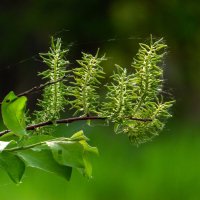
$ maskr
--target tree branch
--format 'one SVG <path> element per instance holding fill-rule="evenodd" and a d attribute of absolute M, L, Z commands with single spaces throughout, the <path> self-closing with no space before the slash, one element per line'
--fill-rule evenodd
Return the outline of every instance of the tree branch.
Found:
<path fill-rule="evenodd" d="M 44 84 L 38 85 L 40 86 L 35 86 L 32 88 L 26 91 L 16 95 L 19 97 L 24 96 L 25 96 L 30 94 L 39 92 L 41 90 L 47 86 L 58 83 L 59 82 L 65 79 L 67 77 L 65 76 L 55 81 L 50 81 Z M 2 103 L 3 102 L 0 102 L 0 106 Z"/>
<path fill-rule="evenodd" d="M 65 124 L 79 121 L 96 120 L 106 120 L 106 118 L 105 117 L 93 116 L 86 116 L 84 117 L 77 117 L 61 119 L 53 121 L 49 121 L 43 122 L 36 124 L 27 126 L 26 129 L 27 130 L 35 130 L 37 128 L 46 126 L 54 124 Z M 131 117 L 130 119 L 132 120 L 144 122 L 148 122 L 152 121 L 152 119 L 146 118 L 147 119 L 135 118 Z M 8 130 L 5 130 L 0 132 L 0 137 L 12 131 Z"/>

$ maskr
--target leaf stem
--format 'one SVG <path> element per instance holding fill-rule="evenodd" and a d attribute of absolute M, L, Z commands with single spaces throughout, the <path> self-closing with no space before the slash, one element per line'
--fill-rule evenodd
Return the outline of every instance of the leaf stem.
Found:
<path fill-rule="evenodd" d="M 25 146 L 15 147 L 8 149 L 4 149 L 4 151 L 11 152 L 16 151 L 25 150 L 36 147 L 37 146 L 44 145 L 48 142 L 55 141 L 58 139 L 56 138 L 55 138 L 45 141 L 40 142 Z M 64 138 L 59 138 L 59 141 L 73 141 L 73 140 L 69 138 L 63 137 Z"/>
<path fill-rule="evenodd" d="M 45 144 L 45 142 L 41 142 L 37 143 L 30 145 L 25 146 L 15 147 L 9 149 L 5 149 L 4 151 L 11 152 L 16 151 L 29 149 L 37 146 Z"/>

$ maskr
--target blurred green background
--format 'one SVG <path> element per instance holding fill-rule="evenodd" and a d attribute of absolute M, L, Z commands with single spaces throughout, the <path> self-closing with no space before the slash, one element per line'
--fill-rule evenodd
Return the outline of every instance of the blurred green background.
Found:
<path fill-rule="evenodd" d="M 133 57 L 137 51 L 139 42 L 148 42 L 150 33 L 157 38 L 164 37 L 169 47 L 164 69 L 165 69 L 166 89 L 171 92 L 176 100 L 176 104 L 173 109 L 174 118 L 170 120 L 162 134 L 151 142 L 137 148 L 129 143 L 127 137 L 120 135 L 114 135 L 112 128 L 100 126 L 88 127 L 84 124 L 74 124 L 68 127 L 63 127 L 69 135 L 80 129 L 84 129 L 87 136 L 91 138 L 91 143 L 99 148 L 100 156 L 93 158 L 93 180 L 87 180 L 75 171 L 70 182 L 66 182 L 59 177 L 32 169 L 28 169 L 22 185 L 17 186 L 12 183 L 4 172 L 0 170 L 0 200 L 18 199 L 23 200 L 53 200 L 57 199 L 92 200 L 105 199 L 126 200 L 139 199 L 143 200 L 177 199 L 196 200 L 200 199 L 200 113 L 200 20 L 200 2 L 196 0 L 185 1 L 177 0 L 160 1 L 156 0 L 100 0 L 86 0 L 82 1 L 74 0 L 52 0 L 28 1 L 17 0 L 13 1 L 0 1 L 0 40 L 1 44 L 0 53 L 0 90 L 1 100 L 8 91 L 13 90 L 17 93 L 23 91 L 41 83 L 41 81 L 37 76 L 37 72 L 43 70 L 44 66 L 39 59 L 38 53 L 47 51 L 49 44 L 50 36 L 62 37 L 65 46 L 70 48 L 69 58 L 71 67 L 75 66 L 75 60 L 80 58 L 82 51 L 94 53 L 99 47 L 101 54 L 105 52 L 109 59 L 104 69 L 108 74 L 112 72 L 114 64 L 117 63 L 125 67 L 130 66 Z M 29 102 L 29 107 L 33 109 L 37 96 L 32 96 Z"/>

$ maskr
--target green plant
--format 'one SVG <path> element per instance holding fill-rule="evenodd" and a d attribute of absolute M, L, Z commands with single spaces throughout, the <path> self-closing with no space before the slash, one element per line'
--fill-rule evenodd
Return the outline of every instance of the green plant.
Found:
<path fill-rule="evenodd" d="M 89 159 L 89 154 L 98 154 L 97 148 L 89 146 L 88 139 L 81 130 L 70 137 L 65 137 L 65 134 L 61 137 L 56 136 L 56 126 L 62 123 L 70 123 L 81 120 L 89 122 L 92 120 L 103 120 L 110 124 L 114 124 L 114 131 L 117 133 L 122 133 L 127 135 L 132 143 L 138 145 L 150 140 L 160 132 L 163 128 L 167 119 L 172 115 L 168 112 L 174 101 L 163 101 L 164 97 L 160 94 L 163 90 L 163 69 L 159 66 L 163 61 L 166 46 L 161 39 L 155 42 L 151 40 L 149 45 L 145 44 L 141 44 L 137 54 L 131 65 L 132 69 L 127 69 L 117 65 L 110 82 L 105 87 L 106 93 L 103 99 L 99 96 L 98 89 L 101 84 L 100 80 L 104 77 L 102 62 L 107 60 L 105 56 L 100 57 L 98 50 L 95 56 L 83 52 L 82 59 L 77 61 L 78 66 L 70 71 L 66 69 L 69 63 L 66 59 L 66 54 L 68 50 L 63 49 L 61 39 L 52 39 L 50 50 L 46 53 L 40 55 L 44 63 L 48 65 L 48 70 L 39 73 L 39 76 L 48 81 L 44 84 L 33 88 L 21 94 L 17 95 L 11 92 L 5 97 L 2 103 L 2 116 L 4 123 L 11 130 L 5 130 L 0 133 L 0 165 L 8 174 L 15 183 L 19 183 L 23 176 L 26 167 L 32 167 L 56 174 L 70 180 L 72 169 L 76 169 L 82 173 L 85 177 L 91 177 L 92 173 L 92 169 Z M 38 109 L 30 115 L 25 113 L 24 109 L 26 105 L 26 98 L 29 94 L 43 89 L 42 100 L 38 100 Z M 64 119 L 60 119 L 61 111 L 74 109 L 74 117 Z M 27 121 L 27 125 L 23 124 Z"/>

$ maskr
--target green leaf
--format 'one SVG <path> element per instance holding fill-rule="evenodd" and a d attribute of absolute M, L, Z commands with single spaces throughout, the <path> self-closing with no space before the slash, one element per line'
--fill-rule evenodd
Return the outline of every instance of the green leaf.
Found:
<path fill-rule="evenodd" d="M 91 177 L 92 171 L 92 167 L 89 161 L 88 156 L 90 153 L 94 154 L 98 154 L 97 148 L 89 146 L 86 140 L 90 140 L 83 134 L 83 131 L 79 131 L 70 138 L 61 137 L 57 138 L 50 136 L 46 135 L 32 136 L 28 138 L 17 143 L 14 143 L 14 148 L 13 145 L 6 147 L 12 142 L 2 142 L 2 151 L 4 150 L 8 152 L 12 152 L 14 153 L 25 162 L 27 166 L 40 169 L 52 173 L 54 173 L 65 178 L 65 179 L 69 180 L 71 176 L 72 168 L 75 168 L 82 173 L 85 177 Z"/>
<path fill-rule="evenodd" d="M 78 142 L 83 146 L 84 150 L 84 153 L 90 153 L 98 155 L 99 153 L 97 148 L 95 147 L 91 147 L 86 141 L 82 140 Z"/>
<path fill-rule="evenodd" d="M 2 108 L 2 115 L 3 121 L 6 127 L 12 131 L 15 134 L 21 137 L 22 136 L 26 134 L 25 114 L 25 110 L 27 99 L 25 96 L 17 97 L 14 93 L 13 91 L 12 91 L 8 93 L 8 94 L 4 99 L 2 103 L 1 110 Z"/>
<path fill-rule="evenodd" d="M 92 176 L 92 166 L 88 158 L 88 156 L 86 153 L 83 158 L 84 166 L 86 167 L 82 168 L 78 168 L 78 170 L 82 175 L 88 177 L 86 178 L 91 178 Z"/>
<path fill-rule="evenodd" d="M 69 141 L 46 141 L 47 144 L 51 150 L 53 154 L 54 159 L 60 164 L 62 165 L 69 166 L 77 168 L 84 168 L 83 155 L 83 150 L 84 150 L 81 144 L 77 142 Z"/>
<path fill-rule="evenodd" d="M 14 136 L 13 132 L 8 132 L 10 133 L 7 133 L 3 135 L 0 137 L 1 141 L 8 141 L 12 140 L 17 141 L 19 139 L 15 134 Z"/>
<path fill-rule="evenodd" d="M 2 152 L 1 154 L 0 152 L 0 167 L 5 170 L 14 183 L 19 184 L 21 180 L 25 171 L 25 165 L 24 163 L 18 156 L 11 153 L 6 152 Z"/>
<path fill-rule="evenodd" d="M 81 130 L 77 132 L 70 137 L 70 139 L 74 140 L 72 141 L 79 140 L 77 141 L 84 140 L 88 141 L 89 140 L 84 134 L 82 130 Z"/>
<path fill-rule="evenodd" d="M 30 149 L 17 152 L 17 155 L 22 158 L 25 162 L 27 166 L 35 168 L 51 173 L 53 173 L 64 178 L 68 180 L 70 180 L 71 175 L 72 171 L 72 168 L 68 166 L 64 166 L 57 163 L 54 159 L 50 150 L 46 149 L 38 150 L 39 146 L 37 149 Z"/>
<path fill-rule="evenodd" d="M 61 140 L 47 141 L 46 143 L 52 151 L 54 158 L 59 164 L 73 167 L 77 169 L 85 176 L 89 178 L 91 177 L 92 172 L 92 168 L 88 158 L 89 153 L 98 154 L 98 151 L 96 147 L 92 147 L 88 145 L 89 144 L 85 141 L 89 139 L 83 134 L 83 130 L 76 133 L 70 138 L 71 140 L 72 141 L 66 140 Z"/>
<path fill-rule="evenodd" d="M 83 156 L 84 167 L 85 165 L 84 169 L 81 169 L 80 167 L 79 171 L 85 176 L 89 178 L 93 177 L 92 176 L 92 166 L 89 160 L 89 154 L 92 154 L 90 153 L 98 155 L 99 153 L 98 154 L 98 149 L 96 147 L 92 147 L 89 145 L 88 144 L 86 141 L 80 141 L 79 143 L 83 146 L 84 149 Z"/>

